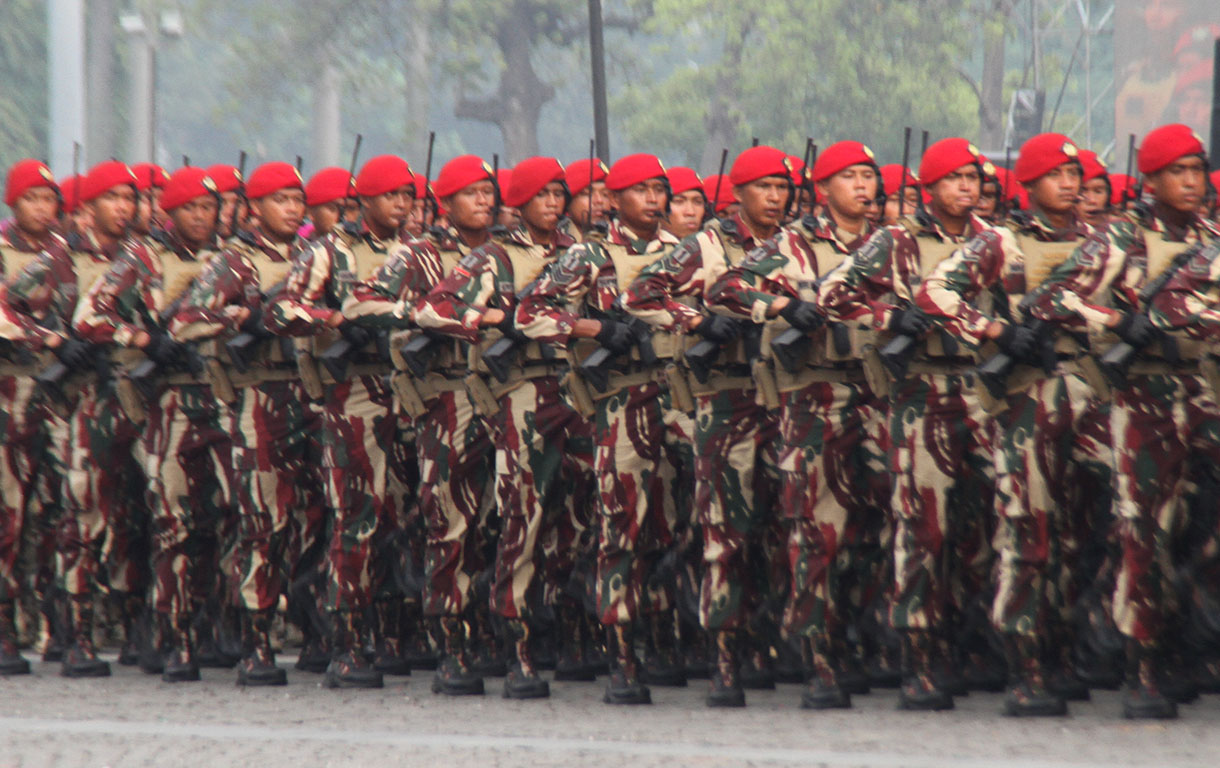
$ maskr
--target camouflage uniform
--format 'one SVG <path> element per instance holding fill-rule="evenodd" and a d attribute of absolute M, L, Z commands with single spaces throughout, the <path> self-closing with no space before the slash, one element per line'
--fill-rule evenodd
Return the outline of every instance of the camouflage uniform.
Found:
<path fill-rule="evenodd" d="M 812 641 L 813 668 L 828 692 L 840 684 L 836 678 L 849 659 L 845 637 L 848 624 L 859 618 L 851 593 L 870 589 L 878 573 L 888 488 L 883 447 L 877 438 L 884 410 L 865 381 L 859 360 L 862 332 L 852 332 L 850 349 L 837 348 L 829 329 L 823 327 L 812 333 L 812 352 L 795 373 L 776 365 L 775 371 L 780 399 L 779 424 L 783 486 L 781 509 L 791 525 L 786 551 L 792 590 L 784 614 L 784 627 L 790 635 Z M 761 351 L 771 357 L 770 340 L 790 325 L 781 318 L 769 320 L 766 313 L 779 296 L 806 302 L 816 302 L 818 280 L 837 267 L 870 233 L 855 236 L 835 229 L 832 219 L 808 217 L 782 230 L 718 280 L 709 293 L 709 302 L 717 309 L 767 324 Z"/>
<path fill-rule="evenodd" d="M 893 480 L 891 508 L 894 519 L 894 592 L 890 615 L 893 628 L 904 632 L 907 652 L 911 701 L 926 694 L 943 701 L 943 690 L 930 677 L 937 640 L 933 633 L 940 634 L 942 668 L 952 668 L 945 646 L 950 606 L 965 614 L 990 582 L 990 555 L 986 523 L 991 506 L 994 477 L 991 458 L 992 422 L 973 391 L 972 360 L 934 334 L 921 340 L 905 380 L 893 383 L 889 405 L 889 467 Z M 819 300 L 831 320 L 865 325 L 881 332 L 891 327 L 901 308 L 910 306 L 921 282 L 941 261 L 987 226 L 972 216 L 960 238 L 949 235 L 932 217 L 923 214 L 880 230 L 847 261 L 823 279 Z"/>

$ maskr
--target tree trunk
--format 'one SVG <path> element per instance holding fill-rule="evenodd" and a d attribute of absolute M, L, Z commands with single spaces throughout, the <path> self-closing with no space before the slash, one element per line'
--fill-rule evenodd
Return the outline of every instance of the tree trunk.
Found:
<path fill-rule="evenodd" d="M 719 164 L 719 158 L 724 148 L 730 149 L 730 160 L 734 153 L 734 143 L 740 132 L 740 104 L 738 79 L 742 61 L 744 42 L 749 30 L 743 30 L 739 37 L 727 43 L 717 75 L 713 98 L 704 122 L 707 138 L 704 145 L 697 170 L 709 175 L 715 172 Z"/>
<path fill-rule="evenodd" d="M 405 101 L 407 114 L 404 140 L 407 147 L 423 146 L 421 137 L 426 136 L 430 126 L 430 86 L 432 79 L 430 64 L 432 56 L 432 43 L 429 23 L 411 23 L 407 28 L 406 77 Z M 422 10 L 417 8 L 415 12 L 417 18 L 421 18 Z"/>
<path fill-rule="evenodd" d="M 1000 0 L 994 3 L 989 18 L 983 22 L 983 68 L 979 91 L 979 140 L 983 148 L 993 151 L 1003 148 L 1005 129 L 1005 108 L 1003 97 L 1006 23 L 1009 10 L 1008 3 Z"/>

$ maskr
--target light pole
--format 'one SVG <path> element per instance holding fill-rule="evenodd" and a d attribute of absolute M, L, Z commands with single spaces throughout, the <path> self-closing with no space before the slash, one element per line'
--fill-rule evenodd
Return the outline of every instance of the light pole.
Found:
<path fill-rule="evenodd" d="M 183 18 L 178 10 L 163 10 L 156 14 L 157 24 L 151 23 L 152 11 L 134 10 L 121 14 L 119 20 L 120 27 L 128 36 L 131 43 L 132 72 L 131 77 L 131 109 L 129 162 L 155 161 L 156 109 L 156 52 L 162 38 L 173 39 L 181 37 L 183 32 Z"/>
<path fill-rule="evenodd" d="M 56 174 L 67 175 L 71 170 L 74 143 L 85 143 L 85 117 L 84 54 L 85 46 L 83 0 L 50 0 L 46 3 L 48 20 L 48 150 L 52 169 Z"/>

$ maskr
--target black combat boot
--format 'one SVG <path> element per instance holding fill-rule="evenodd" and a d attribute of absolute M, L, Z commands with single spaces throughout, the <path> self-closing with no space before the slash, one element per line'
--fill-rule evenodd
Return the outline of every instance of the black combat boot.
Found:
<path fill-rule="evenodd" d="M 497 632 L 488 608 L 484 604 L 475 606 L 470 613 L 472 631 L 468 636 L 468 656 L 472 669 L 476 675 L 483 678 L 494 677 L 505 677 L 509 669 L 503 640 Z"/>
<path fill-rule="evenodd" d="M 511 619 L 506 622 L 515 657 L 510 666 L 505 680 L 503 697 L 514 699 L 549 698 L 549 684 L 541 677 L 533 659 L 530 645 L 531 635 L 528 623 L 521 619 Z"/>
<path fill-rule="evenodd" d="M 1045 680 L 1047 688 L 1050 692 L 1066 701 L 1087 701 L 1091 698 L 1088 686 L 1076 676 L 1071 663 L 1071 654 L 1074 643 L 1071 633 L 1061 625 L 1051 630 L 1048 643 L 1044 655 Z"/>
<path fill-rule="evenodd" d="M 385 675 L 405 676 L 410 675 L 411 667 L 404 654 L 400 633 L 402 605 L 401 599 L 394 598 L 389 600 L 382 600 L 375 603 L 376 620 L 375 625 L 375 651 L 373 664 L 375 669 Z"/>
<path fill-rule="evenodd" d="M 934 653 L 934 640 L 930 632 L 922 630 L 912 630 L 904 632 L 903 643 L 903 680 L 899 693 L 898 708 L 906 710 L 935 711 L 952 709 L 954 706 L 953 697 L 936 683 L 933 673 Z"/>
<path fill-rule="evenodd" d="M 124 641 L 118 656 L 118 663 L 123 666 L 135 666 L 139 664 L 141 647 L 143 642 L 141 634 L 144 628 L 145 601 L 143 595 L 132 592 L 120 594 L 119 605 L 120 618 L 124 633 Z"/>
<path fill-rule="evenodd" d="M 750 690 L 775 690 L 776 681 L 769 653 L 769 646 L 760 634 L 747 630 L 741 637 L 739 674 L 743 688 Z"/>
<path fill-rule="evenodd" d="M 1128 640 L 1127 647 L 1127 680 L 1122 692 L 1124 717 L 1131 719 L 1173 719 L 1178 717 L 1177 704 L 1160 690 L 1161 667 L 1157 650 L 1154 644 Z"/>
<path fill-rule="evenodd" d="M 712 656 L 714 642 L 709 633 L 696 622 L 683 620 L 679 614 L 679 646 L 686 679 L 710 679 L 713 672 L 712 668 L 715 662 Z"/>
<path fill-rule="evenodd" d="M 15 622 L 15 605 L 13 601 L 2 601 L 0 605 L 0 676 L 7 676 L 29 674 L 31 669 L 28 661 L 20 655 Z"/>
<path fill-rule="evenodd" d="M 1012 717 L 1046 717 L 1063 716 L 1068 713 L 1065 699 L 1048 689 L 1044 673 L 1040 645 L 1036 638 L 1007 636 L 1005 642 L 1011 681 L 1004 703 L 1003 714 Z"/>
<path fill-rule="evenodd" d="M 98 658 L 93 641 L 93 595 L 73 595 L 70 599 L 71 641 L 64 655 L 61 668 L 61 675 L 68 678 L 103 677 L 111 676 L 111 669 L 108 663 Z"/>
<path fill-rule="evenodd" d="M 245 642 L 246 654 L 238 663 L 237 684 L 241 686 L 280 686 L 287 685 L 286 671 L 277 666 L 270 636 L 272 621 L 272 610 L 251 612 L 245 625 L 247 633 Z"/>
<path fill-rule="evenodd" d="M 325 673 L 332 656 L 332 641 L 334 634 L 334 629 L 331 615 L 312 602 L 308 606 L 307 617 L 302 626 L 304 641 L 298 659 L 294 665 L 297 670 L 320 674 Z"/>
<path fill-rule="evenodd" d="M 191 633 L 191 617 L 185 613 L 170 619 L 171 626 L 169 639 L 171 647 L 165 659 L 162 675 L 162 681 L 171 683 L 195 681 L 200 680 L 200 666 L 196 658 Z"/>
<path fill-rule="evenodd" d="M 595 671 L 586 655 L 581 633 L 581 606 L 571 601 L 562 601 L 555 606 L 558 622 L 559 650 L 555 666 L 554 679 L 558 681 L 592 681 L 596 679 Z"/>
<path fill-rule="evenodd" d="M 608 628 L 608 643 L 613 654 L 612 665 L 603 700 L 609 704 L 651 704 L 650 689 L 640 681 L 640 671 L 634 648 L 633 632 L 630 625 L 613 625 Z"/>
<path fill-rule="evenodd" d="M 711 675 L 711 685 L 706 701 L 708 707 L 717 708 L 737 708 L 746 706 L 744 690 L 740 682 L 738 652 L 740 632 L 722 630 L 715 633 L 716 659 Z"/>
<path fill-rule="evenodd" d="M 192 623 L 197 641 L 194 651 L 194 658 L 197 665 L 202 668 L 232 669 L 242 657 L 236 648 L 230 647 L 226 650 L 225 644 L 222 640 L 221 611 L 214 602 L 210 601 L 195 615 Z M 237 631 L 240 633 L 240 624 Z"/>
<path fill-rule="evenodd" d="M 328 688 L 382 688 L 384 684 L 382 673 L 377 671 L 364 656 L 359 629 L 358 613 L 351 611 L 343 611 L 333 614 L 334 634 L 332 644 L 332 658 L 326 670 L 325 683 Z"/>
<path fill-rule="evenodd" d="M 400 639 L 403 655 L 410 669 L 423 670 L 435 670 L 440 658 L 430 635 L 428 621 L 423 617 L 422 608 L 418 601 L 403 602 L 400 609 Z"/>
<path fill-rule="evenodd" d="M 819 654 L 818 649 L 827 639 L 815 640 L 813 647 L 813 656 L 815 676 L 820 655 L 833 665 L 833 672 L 839 688 L 847 695 L 865 695 L 870 693 L 871 685 L 862 661 L 858 645 L 849 642 L 842 631 L 835 631 L 828 654 Z"/>
<path fill-rule="evenodd" d="M 968 696 L 969 688 L 957 662 L 955 644 L 945 637 L 933 634 L 934 639 L 932 669 L 936 684 L 951 696 Z"/>
<path fill-rule="evenodd" d="M 141 639 L 139 659 L 139 667 L 145 674 L 160 675 L 164 671 L 166 659 L 170 651 L 170 644 L 173 633 L 168 617 L 164 614 L 146 609 L 143 616 L 139 620 L 143 627 L 139 634 Z"/>
<path fill-rule="evenodd" d="M 484 681 L 471 668 L 465 646 L 466 638 L 466 625 L 464 620 L 457 616 L 444 616 L 440 621 L 443 638 L 443 653 L 432 683 L 432 691 L 436 693 L 455 696 L 484 694 Z"/>
<path fill-rule="evenodd" d="M 809 667 L 812 671 L 808 685 L 801 698 L 801 707 L 805 709 L 823 710 L 830 709 L 846 709 L 851 708 L 850 696 L 840 682 L 838 672 L 838 662 L 832 650 L 834 646 L 828 635 L 820 635 L 808 641 Z"/>
<path fill-rule="evenodd" d="M 68 611 L 66 594 L 60 589 L 51 589 L 37 602 L 40 607 L 41 620 L 39 644 L 42 649 L 42 662 L 62 662 L 67 640 L 68 632 Z"/>
<path fill-rule="evenodd" d="M 666 611 L 652 616 L 650 623 L 651 638 L 650 651 L 646 657 L 644 667 L 644 678 L 647 684 L 666 687 L 685 687 L 687 683 L 684 666 L 678 652 L 678 648 L 673 611 Z"/>

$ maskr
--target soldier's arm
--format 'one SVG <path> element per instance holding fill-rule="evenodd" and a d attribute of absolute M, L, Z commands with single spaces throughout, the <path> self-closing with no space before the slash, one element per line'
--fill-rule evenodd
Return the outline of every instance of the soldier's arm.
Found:
<path fill-rule="evenodd" d="M 491 299 L 497 293 L 496 284 L 497 268 L 496 259 L 491 250 L 496 245 L 488 244 L 471 252 L 461 260 L 451 273 L 418 302 L 411 317 L 418 326 L 435 330 L 472 342 L 477 341 L 483 316 Z"/>
<path fill-rule="evenodd" d="M 344 317 L 369 327 L 388 329 L 408 328 L 410 311 L 421 298 L 440 282 L 443 270 L 439 260 L 428 247 L 412 247 L 400 250 L 393 254 L 369 280 L 356 283 L 343 306 Z"/>
<path fill-rule="evenodd" d="M 709 270 L 704 263 L 705 246 L 711 245 L 709 233 L 702 232 L 689 236 L 663 257 L 644 268 L 621 297 L 621 305 L 629 314 L 639 317 L 651 325 L 672 331 L 687 327 L 701 315 L 698 309 L 674 300 L 679 296 L 701 296 L 708 281 Z"/>
<path fill-rule="evenodd" d="M 327 328 L 336 311 L 326 306 L 325 297 L 332 269 L 333 255 L 330 242 L 324 240 L 309 245 L 297 252 L 284 289 L 267 309 L 265 320 L 267 328 L 276 334 L 292 336 L 308 336 L 317 335 Z"/>
<path fill-rule="evenodd" d="M 190 341 L 211 338 L 227 333 L 235 332 L 244 316 L 237 311 L 246 307 L 246 286 L 257 287 L 258 281 L 253 269 L 237 251 L 230 249 L 212 258 L 191 286 L 181 307 L 171 320 L 168 327 L 171 336 L 180 341 Z"/>
<path fill-rule="evenodd" d="M 952 333 L 978 348 L 984 341 L 987 328 L 997 319 L 981 311 L 975 304 L 976 297 L 999 281 L 1002 266 L 1005 262 L 1006 244 L 1003 233 L 1009 230 L 989 229 L 976 237 L 938 265 L 930 276 L 923 281 L 914 298 L 914 303 L 930 317 Z"/>
<path fill-rule="evenodd" d="M 145 288 L 151 277 L 151 271 L 145 263 L 129 249 L 123 249 L 110 268 L 90 289 L 78 306 L 73 321 L 74 330 L 82 339 L 99 344 L 112 343 L 122 346 L 130 346 L 137 335 L 143 332 L 143 328 L 136 322 Z"/>
<path fill-rule="evenodd" d="M 707 290 L 706 299 L 708 306 L 720 314 L 750 319 L 756 323 L 762 323 L 778 313 L 772 308 L 778 298 L 785 297 L 789 300 L 796 298 L 797 292 L 783 274 L 787 261 L 787 255 L 781 247 L 779 238 L 775 238 L 766 242 L 748 254 L 740 264 L 727 270 L 716 279 Z M 786 236 L 781 232 L 780 237 Z"/>
<path fill-rule="evenodd" d="M 582 317 L 573 310 L 579 308 L 594 285 L 601 267 L 608 257 L 602 248 L 592 243 L 574 245 L 555 262 L 545 269 L 538 279 L 521 295 L 515 318 L 516 327 L 531 338 L 548 343 L 567 344 Z"/>
<path fill-rule="evenodd" d="M 1025 300 L 1032 314 L 1042 320 L 1059 324 L 1072 329 L 1098 332 L 1113 324 L 1116 312 L 1103 304 L 1127 262 L 1124 244 L 1130 240 L 1121 230 L 1112 227 L 1099 230 L 1088 238 L 1031 293 Z M 1134 300 L 1127 296 L 1129 305 L 1134 306 Z"/>
<path fill-rule="evenodd" d="M 1155 325 L 1166 330 L 1179 330 L 1194 338 L 1215 338 L 1220 332 L 1220 247 L 1213 245 L 1202 250 L 1184 267 L 1176 272 L 1164 289 L 1153 298 L 1149 308 L 1150 318 Z"/>
<path fill-rule="evenodd" d="M 819 292 L 819 304 L 830 318 L 835 321 L 861 323 L 879 330 L 887 329 L 898 307 L 882 298 L 894 292 L 894 253 L 896 246 L 894 236 L 888 228 L 879 230 L 862 246 L 823 279 Z"/>
<path fill-rule="evenodd" d="M 51 316 L 62 323 L 62 331 L 68 332 L 76 296 L 76 285 L 70 257 L 64 252 L 43 251 L 12 280 L 4 288 L 3 305 L 16 313 L 15 321 L 31 335 L 40 335 L 39 327 Z"/>
<path fill-rule="evenodd" d="M 36 350 L 42 349 L 49 338 L 58 335 L 41 327 L 31 316 L 19 312 L 11 303 L 8 286 L 0 282 L 0 339 L 21 344 L 29 348 Z"/>

